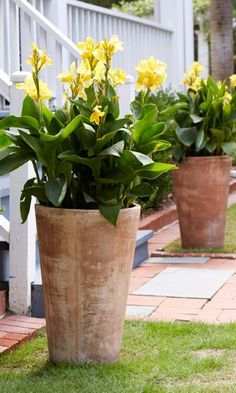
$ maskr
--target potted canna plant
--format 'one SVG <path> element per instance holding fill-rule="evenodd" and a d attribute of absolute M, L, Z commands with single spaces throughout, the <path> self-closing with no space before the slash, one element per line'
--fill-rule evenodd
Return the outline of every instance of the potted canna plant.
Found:
<path fill-rule="evenodd" d="M 39 79 L 40 70 L 51 63 L 49 57 L 34 44 L 28 62 L 32 64 L 32 76 L 17 87 L 25 89 L 26 96 L 24 100 L 20 117 L 10 116 L 0 122 L 0 128 L 12 144 L 2 149 L 0 157 L 0 175 L 5 174 L 30 161 L 35 169 L 35 177 L 27 181 L 23 187 L 20 204 L 22 222 L 27 219 L 32 196 L 37 197 L 36 214 L 38 234 L 50 360 L 56 363 L 63 361 L 72 362 L 112 362 L 118 359 L 122 335 L 129 280 L 141 207 L 135 204 L 136 196 L 149 195 L 155 190 L 144 180 L 155 178 L 165 172 L 173 169 L 174 165 L 153 162 L 148 154 L 160 148 L 169 147 L 168 142 L 159 141 L 160 126 L 157 121 L 157 108 L 153 105 L 133 106 L 133 117 L 119 118 L 119 101 L 115 86 L 125 82 L 126 74 L 122 70 L 111 68 L 112 56 L 124 47 L 116 35 L 109 40 L 105 39 L 95 44 L 92 38 L 78 44 L 78 50 L 83 58 L 78 66 L 74 62 L 68 71 L 58 75 L 64 86 L 65 102 L 64 108 L 51 111 L 44 103 L 50 96 L 50 91 L 44 82 Z M 151 77 L 158 78 L 154 69 Z M 9 131 L 8 127 L 15 127 L 15 131 Z"/>
<path fill-rule="evenodd" d="M 203 68 L 199 63 L 194 62 L 189 72 L 184 78 L 184 84 L 188 86 L 186 93 L 180 93 L 178 103 L 183 104 L 182 108 L 177 111 L 175 116 L 178 126 L 175 137 L 175 145 L 173 149 L 173 159 L 181 165 L 173 174 L 174 186 L 178 211 L 182 244 L 183 248 L 221 248 L 224 244 L 224 236 L 231 163 L 230 155 L 234 154 L 236 150 L 236 94 L 235 90 L 236 82 L 236 76 L 232 74 L 228 87 L 227 81 L 221 82 L 215 82 L 210 76 L 205 80 L 199 75 L 203 72 Z"/>

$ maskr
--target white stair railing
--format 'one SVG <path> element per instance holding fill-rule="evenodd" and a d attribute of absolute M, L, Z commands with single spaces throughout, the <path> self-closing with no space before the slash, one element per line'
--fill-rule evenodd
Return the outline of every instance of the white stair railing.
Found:
<path fill-rule="evenodd" d="M 42 78 L 45 79 L 57 99 L 57 104 L 60 105 L 62 101 L 62 89 L 61 84 L 57 81 L 56 76 L 58 73 L 67 68 L 73 59 L 79 58 L 79 54 L 75 44 L 26 0 L 0 0 L 0 46 L 1 50 L 0 63 L 0 69 L 10 76 L 13 72 L 22 70 L 26 71 L 30 71 L 30 66 L 25 62 L 30 53 L 32 41 L 36 43 L 41 47 L 47 49 L 53 61 L 53 65 L 43 72 Z"/>

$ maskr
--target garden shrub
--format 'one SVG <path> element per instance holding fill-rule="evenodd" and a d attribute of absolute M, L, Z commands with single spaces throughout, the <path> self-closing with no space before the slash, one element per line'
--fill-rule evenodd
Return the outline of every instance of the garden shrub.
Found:
<path fill-rule="evenodd" d="M 155 194 L 148 198 L 142 198 L 138 201 L 141 205 L 143 210 L 150 208 L 157 209 L 159 208 L 164 198 L 165 198 L 171 193 L 173 189 L 172 180 L 172 176 L 171 172 L 164 174 L 157 179 L 148 181 L 156 190 Z M 165 109 L 173 105 L 176 100 L 176 93 L 170 88 L 165 89 L 161 89 L 156 93 L 148 96 L 147 102 L 155 104 L 160 112 Z M 166 130 L 163 135 L 163 139 L 172 142 L 174 138 L 174 133 L 176 126 L 174 118 L 174 114 L 166 116 L 160 114 L 158 120 L 166 122 Z M 152 155 L 153 160 L 157 162 L 169 162 L 171 158 L 171 149 L 160 152 L 157 152 Z M 141 95 L 140 93 L 136 95 L 136 100 L 141 101 Z"/>

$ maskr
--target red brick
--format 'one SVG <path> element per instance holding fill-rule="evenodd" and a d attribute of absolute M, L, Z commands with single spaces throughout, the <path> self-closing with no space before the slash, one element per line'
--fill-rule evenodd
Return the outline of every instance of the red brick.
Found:
<path fill-rule="evenodd" d="M 28 334 L 12 333 L 2 333 L 4 334 L 4 338 L 7 339 L 19 341 L 21 341 L 19 342 L 27 340 L 29 337 L 29 335 Z"/>
<path fill-rule="evenodd" d="M 4 320 L 0 321 L 0 326 L 11 326 L 27 328 L 34 329 L 38 329 L 44 326 L 44 324 L 38 324 L 30 323 L 30 321 L 22 322 L 24 321 L 18 321 L 6 319 L 2 319 Z"/>
<path fill-rule="evenodd" d="M 180 312 L 184 309 L 186 308 L 191 309 L 191 308 L 196 309 L 201 309 L 207 301 L 206 299 L 201 299 L 181 298 L 166 298 L 162 304 L 162 307 L 168 308 L 175 308 Z"/>
<path fill-rule="evenodd" d="M 225 323 L 232 322 L 236 322 L 236 309 L 234 310 L 223 310 L 221 314 L 217 317 L 218 321 Z"/>
<path fill-rule="evenodd" d="M 38 318 L 30 317 L 15 315 L 10 315 L 6 317 L 5 320 L 11 320 L 23 322 L 29 322 L 33 324 L 37 324 L 41 325 L 46 323 L 46 322 L 45 318 Z"/>
<path fill-rule="evenodd" d="M 15 326 L 5 325 L 1 325 L 1 322 L 0 324 L 0 331 L 3 332 L 7 332 L 19 333 L 26 334 L 31 334 L 35 332 L 35 329 L 21 327 Z"/>
<path fill-rule="evenodd" d="M 0 346 L 0 353 L 2 353 L 6 351 L 7 349 L 8 351 L 8 347 L 2 346 Z"/>
<path fill-rule="evenodd" d="M 158 306 L 162 303 L 165 298 L 164 297 L 148 296 L 130 295 L 129 294 L 127 304 L 130 305 L 154 306 Z"/>
<path fill-rule="evenodd" d="M 19 342 L 15 340 L 5 339 L 6 338 L 1 338 L 0 341 L 0 346 L 4 346 L 10 348 L 15 347 Z"/>

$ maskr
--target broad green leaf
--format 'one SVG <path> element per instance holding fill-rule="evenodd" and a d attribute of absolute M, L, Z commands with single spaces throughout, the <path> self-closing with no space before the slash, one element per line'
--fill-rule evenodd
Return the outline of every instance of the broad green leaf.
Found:
<path fill-rule="evenodd" d="M 121 187 L 116 185 L 108 188 L 104 188 L 100 191 L 99 196 L 99 202 L 103 203 L 104 204 L 113 206 L 118 204 L 118 197 L 120 188 Z"/>
<path fill-rule="evenodd" d="M 212 141 L 208 141 L 206 144 L 205 148 L 206 148 L 209 153 L 211 153 L 217 148 L 217 144 L 216 143 Z"/>
<path fill-rule="evenodd" d="M 42 184 L 34 183 L 34 184 L 26 186 L 24 188 L 22 192 L 22 196 L 26 197 L 29 196 L 33 196 L 37 198 L 39 202 L 47 203 L 48 201 L 48 197 L 46 196 L 44 184 Z"/>
<path fill-rule="evenodd" d="M 191 127 L 189 128 L 177 128 L 176 130 L 176 134 L 181 143 L 188 147 L 195 143 L 196 141 L 197 136 L 198 132 L 196 127 Z"/>
<path fill-rule="evenodd" d="M 20 210 L 22 223 L 24 223 L 27 219 L 30 210 L 31 202 L 31 194 L 29 194 L 25 193 L 25 189 L 33 184 L 35 180 L 35 178 L 30 178 L 24 185 L 24 187 L 21 194 L 20 203 Z"/>
<path fill-rule="evenodd" d="M 99 209 L 104 218 L 106 218 L 112 225 L 116 226 L 117 221 L 121 207 L 120 203 L 112 206 L 113 205 L 108 205 L 101 203 L 99 203 Z"/>
<path fill-rule="evenodd" d="M 143 166 L 153 163 L 153 160 L 149 157 L 141 153 L 134 151 L 124 150 L 126 151 L 123 151 L 122 155 L 118 161 L 118 165 L 124 170 L 133 172 L 135 172 L 140 169 L 144 167 Z"/>
<path fill-rule="evenodd" d="M 38 104 L 37 104 L 33 98 L 27 95 L 24 99 L 23 103 L 22 108 L 21 116 L 30 116 L 30 117 L 38 120 L 39 122 L 40 120 L 40 113 Z"/>
<path fill-rule="evenodd" d="M 11 115 L 1 120 L 0 121 L 0 130 L 1 130 L 13 127 L 16 128 L 25 128 L 31 131 L 36 132 L 38 133 L 40 126 L 38 122 L 35 118 L 28 116 L 24 116 L 18 117 Z"/>
<path fill-rule="evenodd" d="M 69 137 L 69 135 L 77 129 L 81 122 L 81 115 L 79 115 L 75 117 L 68 125 L 55 135 L 46 134 L 41 132 L 40 134 L 40 138 L 42 141 L 49 142 L 56 142 L 58 143 L 65 139 Z"/>
<path fill-rule="evenodd" d="M 165 128 L 165 123 L 163 122 L 159 122 L 161 123 L 157 123 L 146 129 L 145 130 L 141 136 L 140 141 L 141 145 L 143 143 L 146 143 L 158 138 L 164 132 Z"/>
<path fill-rule="evenodd" d="M 87 193 L 83 191 L 83 193 L 84 199 L 86 203 L 96 203 L 95 199 L 92 197 Z"/>
<path fill-rule="evenodd" d="M 142 183 L 137 185 L 129 190 L 127 194 L 131 196 L 142 197 L 148 197 L 154 193 L 155 191 L 154 187 L 151 186 L 151 184 L 143 182 Z"/>
<path fill-rule="evenodd" d="M 204 137 L 205 135 L 203 130 L 199 130 L 198 133 L 196 140 L 196 151 L 200 151 L 201 149 L 205 147 L 205 142 Z"/>
<path fill-rule="evenodd" d="M 224 152 L 226 154 L 230 156 L 232 156 L 236 155 L 236 142 L 223 142 L 225 143 L 221 143 L 223 144 L 221 145 Z"/>
<path fill-rule="evenodd" d="M 186 110 L 189 106 L 190 105 L 186 102 L 180 102 L 178 103 L 177 103 L 169 107 L 168 108 L 161 111 L 160 112 L 159 114 L 163 116 L 167 116 L 171 115 L 181 109 L 185 109 L 186 107 Z"/>
<path fill-rule="evenodd" d="M 134 124 L 137 120 L 141 115 L 142 110 L 142 106 L 140 102 L 136 100 L 135 100 L 130 104 L 132 105 L 130 105 L 133 116 Z"/>
<path fill-rule="evenodd" d="M 159 151 L 163 151 L 166 150 L 171 147 L 171 144 L 169 142 L 165 141 L 151 141 L 151 142 L 144 144 L 142 144 L 138 146 L 138 150 L 142 153 L 146 155 Z"/>
<path fill-rule="evenodd" d="M 133 138 L 136 143 L 140 143 L 141 139 L 142 136 L 146 129 L 153 125 L 156 121 L 158 112 L 156 105 L 152 104 L 146 104 L 143 108 L 142 113 L 139 119 L 137 120 L 133 134 Z"/>
<path fill-rule="evenodd" d="M 1 160 L 6 157 L 10 155 L 11 153 L 19 151 L 18 147 L 11 145 L 12 146 L 8 146 L 4 148 L 0 149 L 0 160 Z"/>
<path fill-rule="evenodd" d="M 221 144 L 224 140 L 225 138 L 225 134 L 224 130 L 219 129 L 215 129 L 211 128 L 210 131 L 214 138 L 217 144 Z"/>
<path fill-rule="evenodd" d="M 179 146 L 177 146 L 173 148 L 172 153 L 173 157 L 176 162 L 181 162 L 183 158 L 184 154 L 184 150 Z"/>
<path fill-rule="evenodd" d="M 111 121 L 107 121 L 104 126 L 104 129 L 108 131 L 109 133 L 113 131 L 117 131 L 124 127 L 130 121 L 126 118 L 122 118 L 109 122 Z"/>
<path fill-rule="evenodd" d="M 65 197 L 67 189 L 67 183 L 66 178 L 64 175 L 60 175 L 60 176 L 48 181 L 45 185 L 45 192 L 47 197 L 52 204 L 57 207 L 62 203 Z"/>
<path fill-rule="evenodd" d="M 191 118 L 194 124 L 196 124 L 202 122 L 202 121 L 204 118 L 194 114 L 190 114 L 190 118 Z"/>
<path fill-rule="evenodd" d="M 40 140 L 40 139 L 34 137 L 22 131 L 19 131 L 20 135 L 25 143 L 36 153 L 39 163 L 46 167 L 48 163 L 48 162 L 44 155 L 43 154 L 42 147 L 43 149 L 43 144 Z"/>
<path fill-rule="evenodd" d="M 1 149 L 12 144 L 12 141 L 11 140 L 8 136 L 4 130 L 0 130 L 0 149 Z"/>
<path fill-rule="evenodd" d="M 124 147 L 124 141 L 120 141 L 115 144 L 107 148 L 101 152 L 100 151 L 99 156 L 111 156 L 120 157 L 123 151 Z"/>
<path fill-rule="evenodd" d="M 21 200 L 20 203 L 20 212 L 21 216 L 22 224 L 27 220 L 28 216 L 30 210 L 32 197 L 31 196 L 27 196 Z"/>
<path fill-rule="evenodd" d="M 62 109 L 57 109 L 54 114 L 55 117 L 59 120 L 62 125 L 63 123 L 63 127 L 64 127 L 68 120 L 68 115 L 66 111 Z"/>
<path fill-rule="evenodd" d="M 100 159 L 98 158 L 91 158 L 81 157 L 77 155 L 72 151 L 65 151 L 58 156 L 59 159 L 75 163 L 82 164 L 83 164 L 90 167 L 95 173 Z"/>
<path fill-rule="evenodd" d="M 175 165 L 171 164 L 162 163 L 154 162 L 154 163 L 147 165 L 142 169 L 141 169 L 137 172 L 140 177 L 143 178 L 150 179 L 154 179 L 158 177 L 162 174 L 168 171 L 175 169 L 176 167 Z"/>
<path fill-rule="evenodd" d="M 30 154 L 30 153 L 21 149 L 18 149 L 18 150 L 10 154 L 1 160 L 0 169 L 0 176 L 7 174 L 18 168 L 33 158 Z"/>

